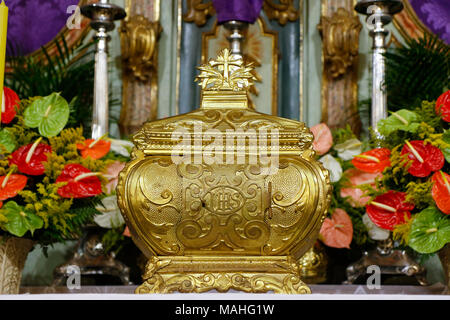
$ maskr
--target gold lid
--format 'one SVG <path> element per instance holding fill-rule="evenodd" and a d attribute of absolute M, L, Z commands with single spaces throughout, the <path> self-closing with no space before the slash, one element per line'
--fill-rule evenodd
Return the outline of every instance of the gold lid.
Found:
<path fill-rule="evenodd" d="M 261 113 L 250 109 L 248 105 L 248 90 L 255 79 L 251 72 L 253 68 L 252 64 L 245 65 L 241 57 L 230 54 L 229 49 L 224 49 L 215 60 L 211 59 L 208 63 L 198 68 L 201 72 L 196 80 L 202 88 L 200 109 L 184 114 L 146 123 L 133 137 L 133 141 L 137 149 L 149 155 L 171 155 L 175 149 L 179 148 L 180 143 L 188 144 L 192 153 L 201 153 L 220 136 L 224 145 L 226 140 L 233 140 L 234 149 L 227 145 L 223 150 L 215 149 L 216 153 L 236 152 L 239 148 L 237 141 L 245 141 L 241 148 L 245 148 L 245 154 L 252 154 L 265 150 L 269 153 L 284 154 L 300 154 L 308 150 L 312 153 L 312 146 L 313 136 L 307 127 L 301 122 Z M 251 143 L 252 139 L 258 143 Z M 260 139 L 266 139 L 265 143 Z"/>

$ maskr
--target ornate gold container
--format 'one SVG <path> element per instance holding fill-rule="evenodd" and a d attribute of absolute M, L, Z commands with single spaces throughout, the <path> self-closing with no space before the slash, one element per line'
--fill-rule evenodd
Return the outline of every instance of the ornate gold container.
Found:
<path fill-rule="evenodd" d="M 117 190 L 119 204 L 135 242 L 148 258 L 143 284 L 137 289 L 136 293 L 202 292 L 215 289 L 221 293 L 231 289 L 249 292 L 310 293 L 309 288 L 301 281 L 299 260 L 315 242 L 330 201 L 331 189 L 328 173 L 314 157 L 312 146 L 313 136 L 303 123 L 257 112 L 248 108 L 247 90 L 252 83 L 251 66 L 243 64 L 241 59 L 224 50 L 218 58 L 199 68 L 201 72 L 197 79 L 203 87 L 200 109 L 186 114 L 146 123 L 133 138 L 135 146 L 132 159 L 121 173 Z"/>

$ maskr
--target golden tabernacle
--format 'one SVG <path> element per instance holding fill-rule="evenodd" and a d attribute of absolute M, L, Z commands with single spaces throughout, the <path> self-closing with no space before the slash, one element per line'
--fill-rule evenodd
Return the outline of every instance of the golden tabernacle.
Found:
<path fill-rule="evenodd" d="M 201 72 L 196 79 L 202 87 L 201 107 L 186 114 L 146 123 L 132 138 L 135 145 L 131 160 L 121 173 L 117 190 L 119 205 L 135 242 L 148 259 L 142 285 L 137 288 L 136 293 L 201 292 L 212 290 L 225 292 L 231 289 L 247 292 L 311 293 L 301 278 L 299 259 L 314 245 L 330 202 L 331 190 L 328 171 L 317 161 L 312 147 L 313 135 L 303 123 L 257 112 L 248 107 L 248 89 L 253 83 L 252 66 L 245 64 L 240 56 L 232 55 L 226 48 L 218 57 L 199 68 Z"/>

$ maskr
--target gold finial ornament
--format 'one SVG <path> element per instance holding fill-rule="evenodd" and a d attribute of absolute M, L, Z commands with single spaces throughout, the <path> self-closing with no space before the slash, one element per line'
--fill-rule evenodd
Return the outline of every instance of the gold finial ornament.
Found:
<path fill-rule="evenodd" d="M 248 107 L 248 89 L 254 79 L 251 74 L 252 66 L 244 64 L 241 58 L 232 55 L 225 49 L 217 58 L 200 67 L 197 79 L 202 88 L 201 107 L 189 113 L 146 123 L 132 138 L 135 145 L 132 158 L 120 175 L 117 190 L 119 205 L 135 242 L 148 258 L 143 284 L 137 288 L 136 293 L 201 292 L 212 290 L 225 292 L 231 289 L 247 292 L 310 293 L 310 289 L 301 279 L 300 258 L 314 245 L 331 199 L 331 188 L 328 173 L 315 158 L 312 147 L 313 135 L 303 123 L 257 112 Z"/>
<path fill-rule="evenodd" d="M 254 69 L 252 64 L 245 65 L 241 57 L 237 55 L 233 55 L 228 49 L 224 49 L 219 55 L 216 60 L 211 59 L 208 64 L 197 68 L 202 72 L 197 76 L 196 81 L 198 81 L 203 90 L 231 90 L 235 91 L 246 90 L 252 85 L 254 80 L 257 80 L 255 76 L 250 72 Z"/>

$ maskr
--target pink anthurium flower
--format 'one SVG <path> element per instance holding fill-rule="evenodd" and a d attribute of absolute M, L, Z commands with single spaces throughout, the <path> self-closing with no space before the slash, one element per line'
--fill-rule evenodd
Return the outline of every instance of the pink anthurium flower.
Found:
<path fill-rule="evenodd" d="M 119 174 L 125 166 L 125 162 L 116 161 L 112 163 L 106 168 L 106 174 L 103 176 L 108 179 L 108 183 L 105 186 L 105 193 L 108 194 L 112 194 L 115 189 L 118 183 L 118 176 Z"/>
<path fill-rule="evenodd" d="M 329 151 L 330 148 L 332 147 L 333 141 L 331 130 L 329 128 L 325 123 L 320 123 L 310 128 L 310 129 L 314 136 L 313 147 L 313 148 L 317 153 L 318 155 L 322 155 Z"/>
<path fill-rule="evenodd" d="M 362 185 L 369 184 L 373 187 L 375 187 L 375 179 L 383 175 L 380 173 L 371 173 L 365 172 L 356 168 L 352 168 L 345 171 L 344 174 L 349 179 L 349 183 L 345 187 L 341 189 L 340 194 L 342 198 L 350 197 L 349 200 L 349 204 L 354 207 L 360 207 L 365 206 L 368 201 L 370 200 L 370 196 L 364 196 L 364 191 L 358 187 Z"/>
<path fill-rule="evenodd" d="M 352 222 L 348 214 L 342 209 L 337 208 L 332 215 L 331 218 L 327 218 L 325 219 L 320 231 L 320 240 L 326 245 L 330 247 L 339 248 L 350 248 L 350 244 L 352 240 L 353 234 L 353 227 Z"/>

